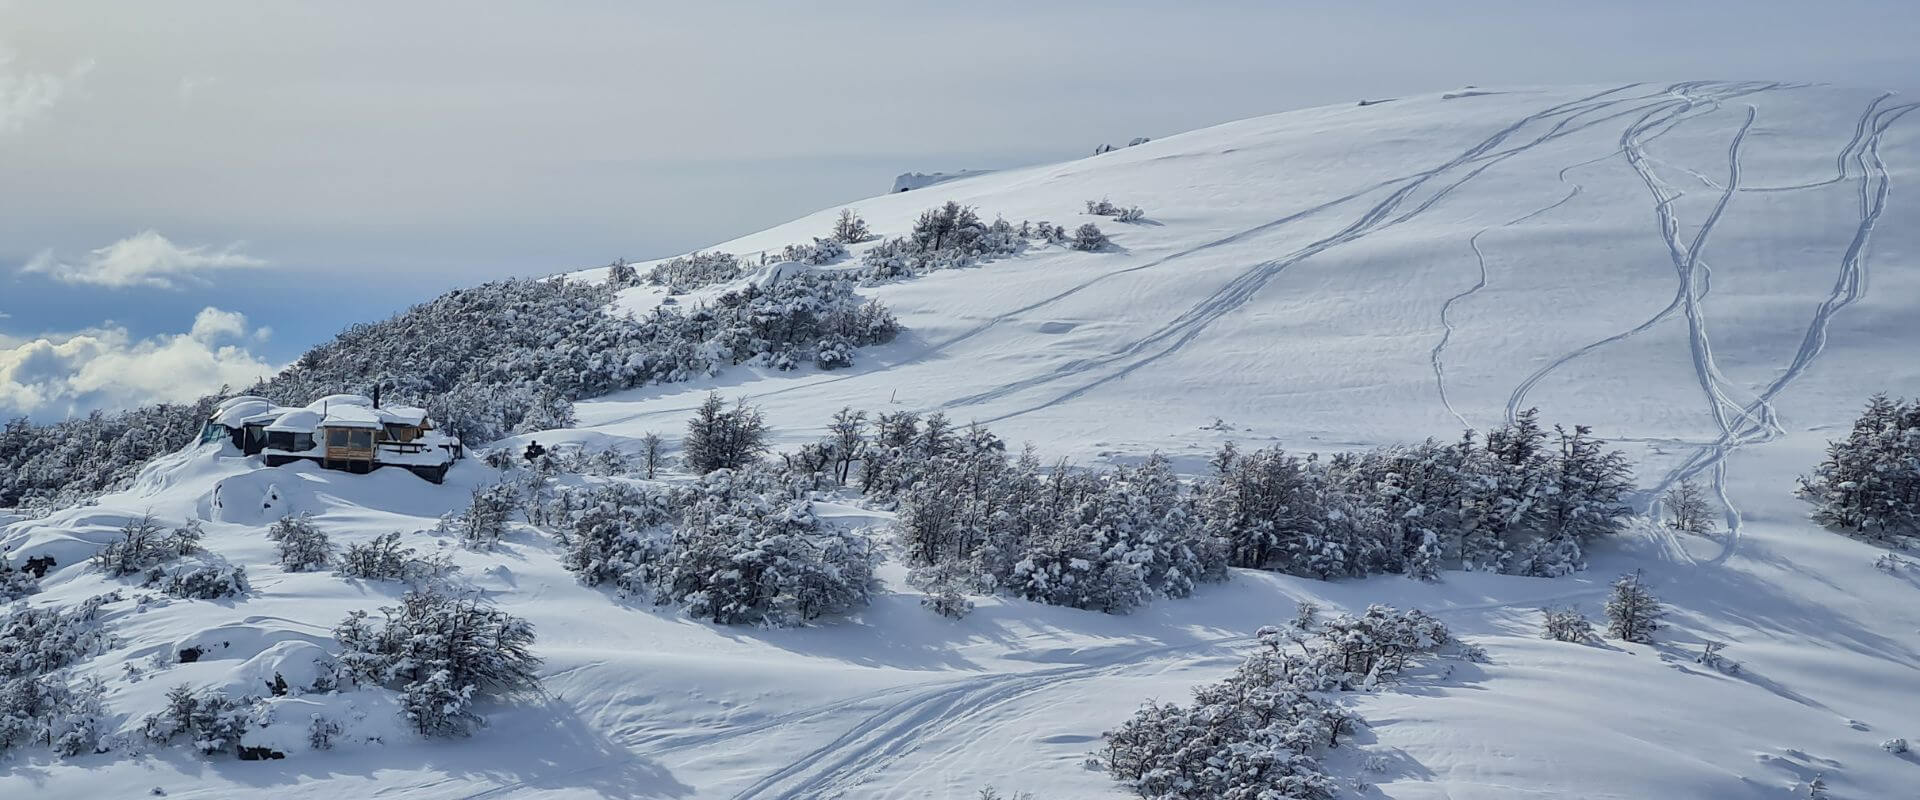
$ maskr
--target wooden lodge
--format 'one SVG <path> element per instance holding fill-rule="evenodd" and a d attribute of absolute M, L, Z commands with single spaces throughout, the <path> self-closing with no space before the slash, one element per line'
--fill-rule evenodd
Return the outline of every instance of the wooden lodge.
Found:
<path fill-rule="evenodd" d="M 440 483 L 451 465 L 465 454 L 458 438 L 439 432 L 424 409 L 406 406 L 381 407 L 377 399 L 356 395 L 329 395 L 303 407 L 279 407 L 260 397 L 237 397 L 221 402 L 203 429 L 202 442 L 228 441 L 247 456 L 261 456 L 267 466 L 279 466 L 297 461 L 312 461 L 325 468 L 364 473 L 386 466 L 402 467 L 432 482 Z"/>

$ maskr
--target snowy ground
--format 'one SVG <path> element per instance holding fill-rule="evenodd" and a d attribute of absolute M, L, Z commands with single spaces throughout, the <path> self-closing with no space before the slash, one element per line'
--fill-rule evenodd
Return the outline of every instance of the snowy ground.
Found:
<path fill-rule="evenodd" d="M 1920 732 L 1920 574 L 1875 571 L 1873 548 L 1811 527 L 1792 487 L 1871 392 L 1920 394 L 1920 209 L 1901 193 L 1920 165 L 1920 121 L 1908 99 L 1871 92 L 1760 83 L 1478 91 L 1309 110 L 1233 123 L 1077 161 L 973 177 L 854 204 L 882 235 L 899 235 L 921 209 L 950 198 L 1008 218 L 1080 225 L 1083 201 L 1102 198 L 1148 210 L 1143 224 L 1102 223 L 1117 245 L 1103 254 L 1050 249 L 868 290 L 898 312 L 909 333 L 842 372 L 730 370 L 711 382 L 648 388 L 580 404 L 581 428 L 536 437 L 620 444 L 651 430 L 674 436 L 709 387 L 764 408 L 783 447 L 811 439 L 836 408 L 940 410 L 1090 466 L 1165 452 L 1189 472 L 1222 441 L 1323 451 L 1458 433 L 1537 405 L 1549 421 L 1590 424 L 1634 456 L 1643 488 L 1694 475 L 1714 482 L 1726 504 L 1726 534 L 1681 540 L 1644 529 L 1601 551 L 1588 574 L 1552 580 L 1450 573 L 1435 586 L 1390 577 L 1330 584 L 1254 572 L 1123 618 L 988 598 L 962 622 L 929 615 L 891 563 L 875 605 L 847 621 L 797 631 L 715 628 L 576 585 L 548 543 L 525 531 L 496 553 L 470 553 L 416 532 L 413 546 L 450 548 L 466 578 L 539 629 L 545 696 L 490 712 L 492 726 L 471 741 L 423 743 L 381 728 L 386 712 L 367 698 L 365 730 L 388 741 L 270 762 L 204 761 L 179 750 L 58 761 L 39 754 L 0 763 L 0 797 L 126 797 L 160 786 L 172 797 L 379 797 L 964 798 L 988 782 L 1050 799 L 1118 796 L 1106 776 L 1080 766 L 1100 735 L 1146 698 L 1174 699 L 1229 670 L 1255 628 L 1286 619 L 1300 598 L 1353 610 L 1380 601 L 1433 610 L 1492 657 L 1358 700 L 1381 771 L 1344 752 L 1330 763 L 1377 785 L 1360 796 L 1403 798 L 1781 798 L 1819 772 L 1836 798 L 1920 798 L 1920 760 L 1884 753 L 1879 742 Z M 98 505 L 0 529 L 10 552 L 56 554 L 63 564 L 34 602 L 73 602 L 113 583 L 76 565 L 129 515 L 208 519 L 208 547 L 250 567 L 257 592 L 240 603 L 179 601 L 143 612 L 112 605 L 109 625 L 126 645 L 83 668 L 109 679 L 115 708 L 143 713 L 175 682 L 250 681 L 257 654 L 322 635 L 349 610 L 391 602 L 393 588 L 276 570 L 260 527 L 287 512 L 308 511 L 341 542 L 425 528 L 492 475 L 470 460 L 438 488 L 399 471 L 358 476 L 188 452 L 157 466 L 133 489 Z M 1609 578 L 1642 567 L 1673 612 L 1657 646 L 1577 646 L 1538 639 L 1539 608 L 1576 602 L 1593 615 Z M 825 234 L 837 208 L 711 249 L 754 254 Z M 128 680 L 122 663 L 216 637 L 230 645 L 203 661 Z M 1740 675 L 1707 670 L 1691 661 L 1704 640 L 1726 641 Z M 843 525 L 884 526 L 880 516 L 842 504 L 826 508 Z M 637 288 L 621 304 L 642 310 L 659 299 Z"/>

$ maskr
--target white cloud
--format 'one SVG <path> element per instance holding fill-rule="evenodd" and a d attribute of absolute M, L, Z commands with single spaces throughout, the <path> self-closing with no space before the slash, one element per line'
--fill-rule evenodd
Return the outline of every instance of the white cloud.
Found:
<path fill-rule="evenodd" d="M 18 73 L 13 69 L 14 57 L 10 51 L 0 48 L 0 135 L 13 134 L 47 112 L 68 90 L 91 70 L 92 61 L 81 62 L 65 76 L 49 73 Z"/>
<path fill-rule="evenodd" d="M 41 420 L 56 419 L 97 409 L 122 409 L 150 402 L 187 402 L 225 385 L 243 387 L 278 370 L 248 350 L 245 343 L 258 339 L 258 332 L 249 329 L 243 314 L 207 307 L 198 313 L 189 332 L 134 340 L 125 328 L 111 325 L 70 334 L 52 334 L 28 340 L 0 338 L 0 416 L 23 414 Z"/>
<path fill-rule="evenodd" d="M 77 262 L 62 261 L 50 250 L 42 251 L 21 268 L 21 274 L 46 274 L 64 283 L 96 285 L 117 288 L 136 286 L 174 288 L 182 281 L 205 282 L 200 273 L 225 270 L 267 267 L 266 261 L 240 253 L 238 242 L 218 250 L 205 246 L 180 246 L 151 229 L 90 252 L 88 257 Z"/>

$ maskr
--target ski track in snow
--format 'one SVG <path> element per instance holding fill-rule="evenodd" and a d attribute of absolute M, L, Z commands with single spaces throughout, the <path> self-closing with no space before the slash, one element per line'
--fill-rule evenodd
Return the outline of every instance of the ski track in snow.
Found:
<path fill-rule="evenodd" d="M 1435 168 L 1387 180 L 1239 232 L 1141 264 L 1101 274 L 1052 295 L 985 320 L 978 325 L 916 354 L 916 359 L 932 356 L 988 331 L 1001 324 L 1073 296 L 1108 279 L 1156 267 L 1223 246 L 1238 243 L 1332 209 L 1388 187 L 1402 185 L 1386 201 L 1371 208 L 1355 226 L 1361 225 L 1398 205 L 1413 189 L 1439 174 L 1458 166 L 1489 158 L 1503 160 L 1538 145 L 1628 113 L 1614 114 L 1567 131 L 1566 126 L 1581 115 L 1617 104 L 1661 97 L 1664 92 L 1610 101 L 1574 112 L 1538 139 L 1523 146 L 1489 155 L 1485 153 L 1529 122 L 1560 114 L 1579 104 L 1585 103 L 1641 85 L 1634 82 L 1556 105 L 1508 126 L 1453 160 Z M 748 399 L 759 400 L 823 386 L 863 376 L 865 371 L 749 395 Z M 676 415 L 695 410 L 695 405 L 646 411 L 597 424 L 602 425 L 624 424 L 655 416 Z M 1487 163 L 1444 189 L 1415 210 L 1424 211 L 1460 185 L 1492 165 Z M 976 402 L 970 397 L 940 405 L 942 409 Z M 1268 261 L 1236 281 L 1272 267 L 1278 261 Z M 1412 213 L 1390 221 L 1393 225 L 1412 217 Z M 1281 260 L 1298 261 L 1306 256 L 1297 254 Z M 1009 394 L 1017 387 L 999 387 Z M 990 422 L 1018 414 L 1012 414 L 983 421 Z"/>
<path fill-rule="evenodd" d="M 1504 223 L 1483 228 L 1470 237 L 1468 243 L 1475 257 L 1478 270 L 1477 282 L 1467 289 L 1448 298 L 1439 309 L 1439 319 L 1443 329 L 1442 335 L 1430 353 L 1430 361 L 1435 377 L 1436 388 L 1440 402 L 1466 429 L 1474 430 L 1478 429 L 1455 409 L 1447 396 L 1442 355 L 1455 329 L 1449 318 L 1449 312 L 1456 303 L 1478 292 L 1487 285 L 1487 273 L 1485 257 L 1479 245 L 1479 239 L 1488 232 L 1498 229 L 1517 225 L 1547 213 L 1573 200 L 1581 191 L 1581 187 L 1576 183 L 1566 196 L 1551 204 Z"/>
<path fill-rule="evenodd" d="M 733 800 L 815 800 L 839 796 L 868 782 L 874 774 L 918 750 L 929 739 L 1002 706 L 1069 683 L 1112 675 L 1170 656 L 1214 649 L 1236 649 L 1254 644 L 1254 636 L 1235 636 L 1141 650 L 1106 662 L 1015 673 L 1003 673 L 935 683 L 866 717 L 839 737 L 733 795 Z M 1609 590 L 1604 586 L 1588 586 L 1540 598 L 1455 606 L 1432 611 L 1436 615 L 1505 609 L 1534 609 L 1600 595 Z M 753 733 L 776 726 L 759 726 Z"/>
<path fill-rule="evenodd" d="M 1729 530 L 1725 546 L 1712 563 L 1721 563 L 1731 556 L 1739 541 L 1740 514 L 1725 495 L 1725 461 L 1735 451 L 1747 445 L 1768 443 L 1784 433 L 1770 401 L 1803 374 L 1825 348 L 1832 319 L 1840 310 L 1865 296 L 1867 271 L 1866 253 L 1874 229 L 1887 206 L 1892 179 L 1878 152 L 1883 134 L 1897 121 L 1920 105 L 1914 102 L 1873 112 L 1872 134 L 1854 147 L 1850 157 L 1860 171 L 1859 202 L 1861 220 L 1842 258 L 1833 288 L 1816 306 L 1799 347 L 1789 365 L 1742 412 L 1748 423 L 1726 431 L 1717 441 L 1697 449 L 1691 457 L 1669 473 L 1650 492 L 1656 499 L 1653 508 L 1657 514 L 1659 496 L 1674 484 L 1710 470 L 1714 487 L 1726 506 Z"/>
<path fill-rule="evenodd" d="M 1571 123 L 1582 115 L 1651 97 L 1597 100 L 1629 88 L 1631 84 L 1532 113 L 1500 130 L 1445 163 L 1419 174 L 1338 232 L 1277 259 L 1260 263 L 1233 279 L 1226 286 L 1169 323 L 1108 355 L 1073 361 L 1049 373 L 946 402 L 941 409 L 977 405 L 1090 372 L 1115 363 L 1126 362 L 1116 370 L 1042 403 L 981 420 L 990 423 L 1052 407 L 1127 375 L 1183 348 L 1214 322 L 1244 305 L 1279 273 L 1308 258 L 1417 217 L 1490 168 L 1511 157 L 1618 116 L 1632 113 L 1636 108 L 1570 128 Z M 1409 211 L 1392 216 L 1406 200 L 1434 179 L 1467 165 L 1475 165 L 1468 173 L 1441 187 Z M 1533 140 L 1502 151 L 1494 149 L 1531 124 L 1563 115 L 1569 116 Z M 1670 99 L 1656 101 L 1657 106 L 1674 102 Z M 1147 352 L 1165 342 L 1165 348 Z"/>

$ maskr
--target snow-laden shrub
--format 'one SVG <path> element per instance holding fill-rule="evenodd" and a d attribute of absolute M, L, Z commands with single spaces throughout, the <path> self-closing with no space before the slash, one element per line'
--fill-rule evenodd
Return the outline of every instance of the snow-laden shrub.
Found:
<path fill-rule="evenodd" d="M 1701 535 L 1711 533 L 1714 528 L 1710 507 L 1702 488 L 1694 481 L 1684 480 L 1661 496 L 1666 513 L 1665 526 L 1677 532 Z"/>
<path fill-rule="evenodd" d="M 815 238 L 811 244 L 795 244 L 786 246 L 782 252 L 782 260 L 793 261 L 811 265 L 822 265 L 834 262 L 848 254 L 844 243 L 834 238 Z"/>
<path fill-rule="evenodd" d="M 400 533 L 396 531 L 380 535 L 366 542 L 348 545 L 339 557 L 336 569 L 343 576 L 368 580 L 401 581 L 419 586 L 442 578 L 455 569 L 446 555 L 420 556 L 416 549 L 400 545 Z"/>
<path fill-rule="evenodd" d="M 974 610 L 974 601 L 966 595 L 973 581 L 972 576 L 958 565 L 949 563 L 915 569 L 909 575 L 909 584 L 922 591 L 921 605 L 939 615 L 952 619 L 962 619 Z"/>
<path fill-rule="evenodd" d="M 806 500 L 783 498 L 768 475 L 718 470 L 701 479 L 698 498 L 688 507 L 655 576 L 656 601 L 683 604 L 690 615 L 722 624 L 798 625 L 824 615 L 844 612 L 868 602 L 876 556 L 867 537 L 819 523 Z"/>
<path fill-rule="evenodd" d="M 225 559 L 210 555 L 190 561 L 149 567 L 144 576 L 143 587 L 155 589 L 172 597 L 186 599 L 220 599 L 245 594 L 250 588 L 245 566 L 229 564 Z"/>
<path fill-rule="evenodd" d="M 438 532 L 455 536 L 468 548 L 485 550 L 494 548 L 506 534 L 511 524 L 512 515 L 520 505 L 519 489 L 513 483 L 504 482 L 490 486 L 473 489 L 469 507 L 459 512 L 449 514 L 442 518 L 438 526 Z"/>
<path fill-rule="evenodd" d="M 896 534 L 914 566 L 964 570 L 973 586 L 1046 603 L 1123 613 L 1155 597 L 1185 597 L 1200 583 L 1226 579 L 1226 559 L 1218 539 L 1204 531 L 1189 497 L 1162 456 L 1096 476 L 1060 468 L 1048 472 L 1031 451 L 1010 463 L 1003 442 L 978 424 L 956 431 L 940 413 L 922 419 L 908 411 L 880 415 L 870 441 L 864 434 L 864 417 L 846 419 L 848 430 L 834 438 L 832 451 L 858 452 L 863 490 L 878 504 L 897 504 Z M 838 459 L 831 451 L 821 453 L 826 461 Z M 834 467 L 850 473 L 851 463 Z"/>
<path fill-rule="evenodd" d="M 1105 249 L 1109 243 L 1109 239 L 1096 224 L 1089 222 L 1080 226 L 1075 230 L 1071 246 L 1075 250 L 1092 252 Z"/>
<path fill-rule="evenodd" d="M 266 536 L 277 544 L 279 564 L 289 572 L 323 569 L 331 562 L 334 547 L 326 534 L 315 526 L 307 514 L 284 516 L 270 527 Z"/>
<path fill-rule="evenodd" d="M 1100 761 L 1113 778 L 1143 798 L 1154 800 L 1263 800 L 1268 797 L 1325 800 L 1334 796 L 1335 786 L 1322 769 L 1317 755 L 1358 723 L 1356 717 L 1338 705 L 1295 687 L 1287 676 L 1289 658 L 1282 648 L 1292 642 L 1273 629 L 1262 629 L 1261 646 L 1222 682 L 1196 688 L 1190 705 L 1148 702 L 1130 719 L 1105 734 Z"/>
<path fill-rule="evenodd" d="M 1661 626 L 1658 621 L 1664 612 L 1660 603 L 1642 581 L 1638 573 L 1631 573 L 1622 576 L 1615 581 L 1605 608 L 1608 621 L 1607 631 L 1609 636 L 1632 643 L 1650 643 L 1654 632 Z"/>
<path fill-rule="evenodd" d="M 565 531 L 562 565 L 574 573 L 582 583 L 590 586 L 609 585 L 625 594 L 645 595 L 651 592 L 657 568 L 670 543 L 669 524 L 679 519 L 680 509 L 671 492 L 649 485 L 637 486 L 625 483 L 608 483 L 580 493 L 578 499 L 570 499 L 565 520 L 555 522 Z"/>
<path fill-rule="evenodd" d="M 950 201 L 925 212 L 918 218 L 908 236 L 887 240 L 868 249 L 862 256 L 862 281 L 870 285 L 944 269 L 959 268 L 1015 254 L 1024 247 L 1025 242 L 1013 225 L 1002 219 L 984 223 L 973 208 Z"/>
<path fill-rule="evenodd" d="M 729 253 L 715 252 L 698 252 L 662 262 L 651 269 L 646 277 L 649 283 L 667 287 L 669 291 L 678 293 L 713 284 L 735 280 L 745 272 L 745 266 L 739 258 Z"/>
<path fill-rule="evenodd" d="M 192 687 L 183 684 L 169 691 L 166 708 L 143 719 L 142 732 L 147 741 L 157 744 L 167 744 L 180 737 L 204 755 L 238 750 L 242 736 L 254 722 L 258 698 L 233 698 L 218 690 L 195 691 Z"/>
<path fill-rule="evenodd" d="M 1802 479 L 1802 495 L 1814 503 L 1813 518 L 1821 524 L 1882 538 L 1920 535 L 1920 401 L 1894 400 L 1879 394 L 1868 403 L 1845 440 L 1830 442 L 1826 458 L 1811 475 Z"/>
<path fill-rule="evenodd" d="M 38 580 L 33 574 L 24 569 L 16 569 L 4 557 L 0 555 L 0 604 L 6 604 L 39 591 Z"/>
<path fill-rule="evenodd" d="M 198 520 L 191 520 L 167 533 L 151 514 L 139 518 L 130 520 L 119 530 L 119 535 L 93 556 L 92 562 L 110 577 L 117 577 L 140 573 L 155 565 L 197 552 L 203 534 Z"/>
<path fill-rule="evenodd" d="M 619 259 L 609 265 L 608 285 L 616 289 L 622 289 L 640 285 L 641 279 L 636 269 L 624 259 Z"/>
<path fill-rule="evenodd" d="M 1086 201 L 1086 213 L 1093 215 L 1112 217 L 1119 222 L 1127 223 L 1136 222 L 1144 218 L 1144 210 L 1137 206 L 1124 207 L 1114 204 L 1107 199 L 1103 198 L 1097 201 Z"/>
<path fill-rule="evenodd" d="M 72 607 L 30 607 L 24 604 L 17 604 L 0 616 L 0 678 L 35 677 L 46 674 L 102 652 L 111 644 L 111 638 L 102 628 L 99 617 L 100 608 L 108 603 L 120 600 L 121 596 L 116 592 L 92 597 Z"/>
<path fill-rule="evenodd" d="M 354 611 L 333 630 L 341 646 L 340 667 L 346 677 L 362 684 L 383 686 L 403 692 L 405 713 L 416 730 L 426 736 L 466 735 L 483 720 L 470 707 L 475 698 L 500 696 L 536 687 L 540 660 L 530 652 L 535 634 L 531 623 L 484 604 L 476 597 L 463 597 L 437 591 L 407 592 L 399 605 L 380 609 L 383 618 L 376 622 L 364 611 Z"/>
<path fill-rule="evenodd" d="M 830 235 L 831 239 L 842 244 L 852 244 L 864 242 L 874 238 L 867 223 L 854 209 L 842 209 Z"/>
<path fill-rule="evenodd" d="M 0 755 L 13 748 L 36 744 L 48 747 L 63 758 L 103 751 L 102 738 L 107 724 L 104 703 L 104 684 L 97 678 L 89 678 L 72 684 L 56 674 L 0 681 Z"/>
<path fill-rule="evenodd" d="M 767 427 L 760 412 L 741 399 L 729 409 L 717 390 L 710 393 L 689 421 L 686 435 L 682 442 L 682 460 L 690 470 L 702 474 L 721 469 L 739 469 L 758 460 L 766 449 Z"/>
<path fill-rule="evenodd" d="M 1891 754 L 1898 755 L 1903 755 L 1911 751 L 1907 740 L 1903 738 L 1894 738 L 1884 741 L 1881 746 L 1884 750 Z"/>
<path fill-rule="evenodd" d="M 1320 625 L 1311 635 L 1298 629 L 1264 628 L 1258 633 L 1259 646 L 1225 681 L 1196 688 L 1192 705 L 1149 703 L 1118 728 L 1105 734 L 1101 761 L 1114 778 L 1144 798 L 1159 800 L 1332 798 L 1336 787 L 1320 767 L 1319 752 L 1334 746 L 1363 721 L 1323 693 L 1373 687 L 1404 669 L 1414 657 L 1458 643 L 1443 624 L 1416 609 L 1404 612 L 1375 605 L 1359 616 L 1343 615 Z"/>
<path fill-rule="evenodd" d="M 1587 643 L 1595 638 L 1592 626 L 1587 617 L 1575 608 L 1569 607 L 1560 609 L 1552 608 L 1545 609 L 1542 637 L 1550 640 L 1574 643 Z"/>
<path fill-rule="evenodd" d="M 334 746 L 335 740 L 343 734 L 344 728 L 340 723 L 321 714 L 316 713 L 311 716 L 308 732 L 308 743 L 310 748 L 317 751 L 331 750 Z"/>
<path fill-rule="evenodd" d="M 1451 445 L 1434 442 L 1303 460 L 1275 448 L 1243 453 L 1228 444 L 1213 459 L 1216 478 L 1202 487 L 1200 507 L 1211 532 L 1228 542 L 1234 566 L 1271 569 L 1322 578 L 1390 572 L 1431 579 L 1442 566 L 1550 577 L 1584 568 L 1584 549 L 1594 541 L 1620 530 L 1631 510 L 1622 500 L 1633 487 L 1623 454 L 1608 450 L 1583 426 L 1543 431 L 1533 411 L 1526 411 L 1512 424 L 1492 430 L 1483 444 L 1468 436 Z"/>

